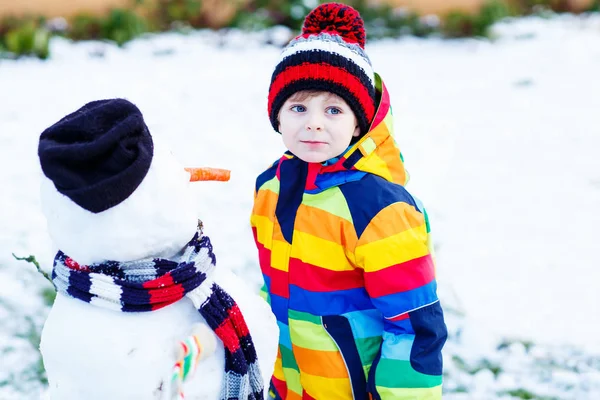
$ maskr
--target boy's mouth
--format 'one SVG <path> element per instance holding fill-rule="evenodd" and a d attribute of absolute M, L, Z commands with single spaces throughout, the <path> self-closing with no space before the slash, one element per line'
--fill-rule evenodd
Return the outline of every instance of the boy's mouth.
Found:
<path fill-rule="evenodd" d="M 318 141 L 301 141 L 301 143 L 312 145 L 325 144 L 326 144 L 326 142 Z"/>

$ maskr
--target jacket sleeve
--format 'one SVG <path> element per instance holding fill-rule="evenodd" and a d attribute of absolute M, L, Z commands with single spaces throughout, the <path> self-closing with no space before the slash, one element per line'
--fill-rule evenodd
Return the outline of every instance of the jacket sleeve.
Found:
<path fill-rule="evenodd" d="M 261 250 L 264 246 L 259 242 L 257 234 L 257 220 L 258 216 L 256 215 L 257 189 L 255 189 L 254 194 L 253 210 L 250 219 L 250 224 L 256 247 L 259 254 L 258 260 L 260 265 L 262 260 L 261 257 Z M 268 289 L 265 281 L 263 276 L 263 284 L 260 290 L 259 294 L 267 303 L 271 304 Z"/>
<path fill-rule="evenodd" d="M 369 392 L 374 399 L 386 399 L 406 400 L 410 399 L 431 400 L 441 399 L 442 389 L 442 356 L 441 351 L 447 336 L 443 315 L 436 291 L 435 268 L 430 246 L 426 216 L 413 205 L 403 202 L 396 202 L 384 208 L 370 221 L 360 236 L 355 250 L 356 264 L 364 270 L 366 289 L 374 304 L 384 316 L 384 329 L 380 351 L 371 366 L 368 379 Z"/>

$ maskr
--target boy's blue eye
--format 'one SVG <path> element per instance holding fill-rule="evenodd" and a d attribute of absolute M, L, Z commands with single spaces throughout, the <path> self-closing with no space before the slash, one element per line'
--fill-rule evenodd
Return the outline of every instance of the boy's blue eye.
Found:
<path fill-rule="evenodd" d="M 342 112 L 339 108 L 335 107 L 331 107 L 327 109 L 327 113 L 335 115 L 343 113 Z"/>
<path fill-rule="evenodd" d="M 297 105 L 293 106 L 289 109 L 295 112 L 305 112 L 306 110 L 306 108 L 304 106 L 300 105 Z"/>

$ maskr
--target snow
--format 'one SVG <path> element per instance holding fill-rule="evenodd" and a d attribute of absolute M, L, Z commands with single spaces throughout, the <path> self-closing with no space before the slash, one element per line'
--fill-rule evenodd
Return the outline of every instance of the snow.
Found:
<path fill-rule="evenodd" d="M 597 122 L 600 87 L 600 15 L 578 17 L 567 15 L 550 19 L 526 18 L 494 26 L 495 40 L 392 39 L 367 44 L 367 54 L 390 90 L 397 138 L 411 176 L 408 188 L 424 202 L 430 214 L 437 252 L 439 288 L 452 336 L 445 349 L 447 399 L 510 398 L 519 390 L 562 399 L 600 398 L 600 333 L 596 227 L 600 225 L 600 129 Z M 137 40 L 122 49 L 99 42 L 72 43 L 53 38 L 51 60 L 0 61 L 0 183 L 3 189 L 0 216 L 0 335 L 0 399 L 38 398 L 35 335 L 49 311 L 38 294 L 48 284 L 30 266 L 11 257 L 34 254 L 47 271 L 54 251 L 41 210 L 39 188 L 42 175 L 36 153 L 39 134 L 57 120 L 95 98 L 126 97 L 139 106 L 153 135 L 164 140 L 183 165 L 220 167 L 233 170 L 230 183 L 200 183 L 194 186 L 199 213 L 215 246 L 219 266 L 232 269 L 258 288 L 260 278 L 249 223 L 255 176 L 279 156 L 284 147 L 269 123 L 266 110 L 267 87 L 281 49 L 261 43 L 264 37 L 286 37 L 285 32 L 255 34 L 196 32 L 187 35 L 168 33 Z"/>

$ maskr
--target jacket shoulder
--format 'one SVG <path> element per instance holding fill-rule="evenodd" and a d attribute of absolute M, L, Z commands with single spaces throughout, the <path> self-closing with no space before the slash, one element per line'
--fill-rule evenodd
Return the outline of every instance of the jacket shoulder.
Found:
<path fill-rule="evenodd" d="M 258 191 L 263 185 L 265 183 L 269 181 L 275 177 L 277 173 L 277 169 L 280 161 L 279 159 L 276 161 L 268 168 L 260 174 L 258 176 L 256 179 L 255 188 L 255 192 L 259 192 Z"/>
<path fill-rule="evenodd" d="M 372 174 L 368 174 L 360 180 L 354 182 L 350 182 L 340 186 L 340 189 L 344 196 L 353 220 L 357 236 L 360 237 L 371 220 L 382 210 L 392 204 L 402 202 L 413 206 L 420 211 L 414 198 L 405 187 Z"/>

